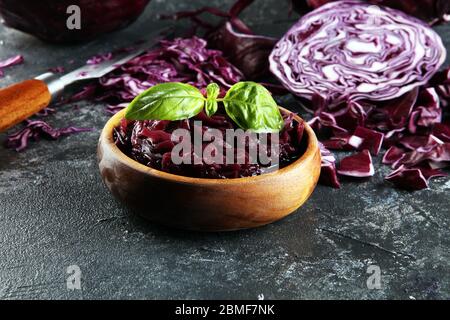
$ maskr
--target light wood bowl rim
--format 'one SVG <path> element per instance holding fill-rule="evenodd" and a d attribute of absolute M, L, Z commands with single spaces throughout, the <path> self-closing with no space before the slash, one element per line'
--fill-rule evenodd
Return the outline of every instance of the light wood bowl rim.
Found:
<path fill-rule="evenodd" d="M 124 154 L 116 145 L 113 140 L 113 129 L 119 124 L 121 119 L 124 117 L 125 109 L 118 112 L 109 119 L 102 130 L 99 141 L 106 144 L 113 153 L 117 160 L 143 174 L 179 183 L 198 185 L 239 185 L 258 182 L 278 175 L 282 175 L 293 170 L 299 169 L 306 162 L 310 161 L 316 154 L 319 148 L 318 141 L 314 132 L 310 126 L 300 117 L 296 114 L 282 107 L 278 107 L 284 112 L 293 113 L 295 121 L 304 123 L 308 138 L 308 145 L 303 155 L 298 159 L 289 165 L 271 173 L 266 173 L 256 176 L 236 178 L 224 179 L 200 178 L 183 176 L 165 172 L 147 166 L 138 162 Z"/>

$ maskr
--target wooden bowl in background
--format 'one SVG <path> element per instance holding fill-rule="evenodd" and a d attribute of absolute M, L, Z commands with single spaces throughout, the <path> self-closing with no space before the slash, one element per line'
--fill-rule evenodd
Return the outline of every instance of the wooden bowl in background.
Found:
<path fill-rule="evenodd" d="M 258 176 L 232 179 L 215 179 L 195 178 L 176 175 L 151 168 L 139 163 L 122 153 L 113 142 L 113 128 L 117 126 L 124 115 L 124 109 L 111 118 L 106 124 L 100 136 L 98 147 L 98 156 L 100 172 L 104 182 L 113 195 L 140 215 L 148 220 L 165 225 L 185 229 L 203 231 L 217 231 L 234 230 L 261 226 L 283 218 L 297 209 L 307 200 L 316 186 L 320 173 L 321 161 L 317 138 L 311 128 L 305 122 L 305 132 L 307 136 L 307 148 L 303 155 L 293 163 L 277 171 Z M 295 115 L 296 121 L 303 121 L 299 116 Z"/>

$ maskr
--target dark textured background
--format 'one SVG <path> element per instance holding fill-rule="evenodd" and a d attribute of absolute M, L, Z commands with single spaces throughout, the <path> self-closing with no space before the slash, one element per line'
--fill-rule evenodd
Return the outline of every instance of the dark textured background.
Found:
<path fill-rule="evenodd" d="M 49 298 L 53 299 L 106 298 L 235 298 L 256 299 L 261 294 L 267 299 L 329 298 L 346 299 L 422 299 L 449 298 L 449 227 L 448 223 L 450 180 L 435 180 L 429 190 L 412 193 L 395 190 L 382 180 L 388 168 L 380 168 L 373 179 L 356 182 L 345 181 L 341 190 L 319 186 L 304 206 L 286 219 L 262 228 L 237 232 L 209 234 L 184 232 L 156 226 L 129 215 L 128 210 L 114 200 L 102 183 L 98 172 L 95 153 L 99 131 L 108 118 L 103 106 L 90 103 L 63 106 L 47 120 L 56 126 L 77 125 L 97 128 L 93 132 L 70 136 L 58 141 L 44 141 L 21 153 L 0 148 L 0 298 Z M 72 66 L 67 61 L 74 59 L 77 66 L 91 55 L 127 44 L 129 38 L 142 35 L 159 25 L 156 18 L 157 13 L 197 7 L 208 4 L 223 6 L 223 1 L 156 1 L 151 2 L 143 16 L 129 28 L 80 46 L 58 46 L 46 44 L 25 34 L 0 26 L 0 60 L 21 52 L 26 58 L 25 64 L 4 70 L 7 76 L 0 79 L 0 87 L 37 75 L 56 65 Z M 287 1 L 257 1 L 245 14 L 245 18 L 259 32 L 279 36 L 293 23 L 295 16 L 287 17 Z M 73 264 L 80 266 L 82 273 L 82 291 L 69 291 L 66 287 L 66 268 Z M 373 264 L 380 266 L 382 274 L 382 287 L 379 291 L 366 289 L 367 267 Z M 450 27 L 438 27 L 438 31 L 449 48 Z M 289 96 L 280 101 L 292 110 L 299 111 L 298 107 Z"/>

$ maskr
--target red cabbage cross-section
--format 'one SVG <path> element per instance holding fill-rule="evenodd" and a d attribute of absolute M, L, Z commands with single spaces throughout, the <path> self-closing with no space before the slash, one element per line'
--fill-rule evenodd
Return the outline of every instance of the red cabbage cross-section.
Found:
<path fill-rule="evenodd" d="M 381 101 L 396 98 L 427 82 L 445 61 L 446 51 L 438 34 L 423 22 L 400 11 L 393 9 L 350 0 L 333 2 L 325 5 L 302 17 L 283 37 L 276 45 L 270 56 L 270 69 L 286 88 L 298 96 L 311 99 L 318 94 L 333 106 L 344 102 L 365 99 L 373 101 Z"/>

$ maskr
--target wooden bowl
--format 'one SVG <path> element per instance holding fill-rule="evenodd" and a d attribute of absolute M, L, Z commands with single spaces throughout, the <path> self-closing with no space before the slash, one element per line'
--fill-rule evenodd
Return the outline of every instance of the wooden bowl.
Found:
<path fill-rule="evenodd" d="M 117 126 L 124 115 L 123 110 L 112 117 L 106 124 L 99 139 L 98 150 L 99 167 L 103 181 L 114 196 L 133 209 L 136 213 L 153 222 L 184 229 L 203 231 L 217 231 L 234 230 L 262 226 L 280 219 L 293 212 L 305 202 L 314 190 L 320 174 L 321 161 L 317 138 L 311 128 L 305 122 L 305 132 L 307 136 L 307 147 L 305 153 L 293 163 L 277 171 L 258 176 L 232 179 L 212 179 L 187 177 L 171 174 L 148 167 L 133 160 L 120 151 L 113 141 L 113 128 Z M 302 121 L 300 117 L 295 115 L 296 121 Z"/>

